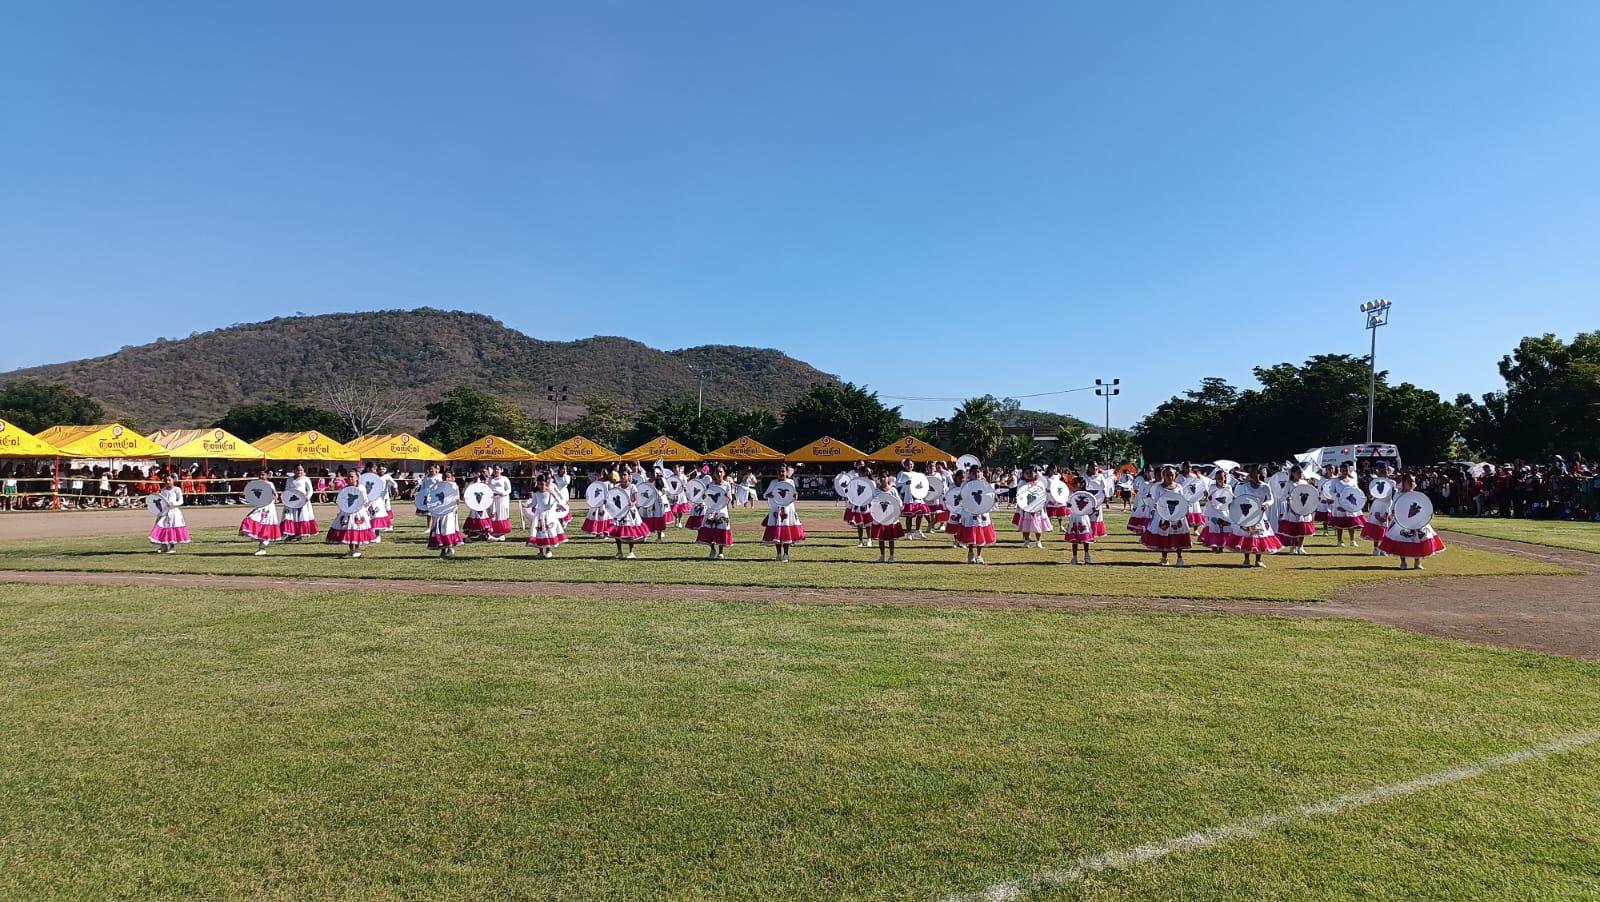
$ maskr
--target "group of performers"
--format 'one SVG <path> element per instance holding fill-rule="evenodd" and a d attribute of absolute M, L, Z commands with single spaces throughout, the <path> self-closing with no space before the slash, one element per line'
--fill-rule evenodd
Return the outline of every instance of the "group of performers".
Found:
<path fill-rule="evenodd" d="M 1444 549 L 1443 542 L 1427 522 L 1402 524 L 1393 511 L 1394 499 L 1417 488 L 1410 474 L 1391 476 L 1381 464 L 1363 486 L 1349 464 L 1310 475 L 1298 467 L 1199 468 L 1186 464 L 1120 476 L 1093 464 L 1079 474 L 1026 466 L 1016 474 L 1012 522 L 1025 546 L 1043 547 L 1044 534 L 1060 530 L 1075 563 L 1093 564 L 1092 546 L 1106 535 L 1105 511 L 1108 500 L 1132 494 L 1127 527 L 1143 546 L 1160 554 L 1160 565 L 1184 567 L 1186 552 L 1198 547 L 1241 553 L 1243 567 L 1264 567 L 1264 557 L 1285 550 L 1301 556 L 1321 528 L 1330 531 L 1338 548 L 1371 540 L 1373 555 L 1397 557 L 1403 570 Z M 895 563 L 897 543 L 945 534 L 972 564 L 984 564 L 983 550 L 998 543 L 992 514 L 996 494 L 981 463 L 966 457 L 957 465 L 935 462 L 920 472 L 912 461 L 880 468 L 863 461 L 834 480 L 844 504 L 843 521 L 855 529 L 859 548 L 877 547 L 879 563 Z M 670 528 L 690 528 L 712 562 L 723 560 L 734 539 L 731 511 L 754 486 L 735 481 L 721 464 L 688 472 L 684 466 L 658 464 L 649 471 L 641 463 L 596 474 L 584 493 L 588 504 L 580 533 L 615 543 L 617 559 L 635 559 L 638 544 L 662 541 Z M 500 466 L 484 466 L 460 481 L 449 469 L 430 465 L 415 494 L 415 515 L 428 521 L 427 546 L 448 559 L 467 541 L 504 542 L 513 531 L 512 483 Z M 265 472 L 245 489 L 255 502 L 238 529 L 264 556 L 272 542 L 297 542 L 320 534 L 310 481 L 300 466 L 279 492 Z M 345 547 L 353 558 L 394 528 L 395 479 L 379 464 L 348 473 L 324 542 Z M 533 490 L 520 504 L 528 545 L 548 559 L 566 542 L 573 512 L 568 498 L 572 475 L 563 467 L 536 472 Z M 769 503 L 761 537 L 782 563 L 805 538 L 793 468 L 785 465 L 762 494 Z M 146 502 L 158 518 L 149 538 L 163 554 L 191 541 L 183 515 L 183 494 L 174 476 Z"/>

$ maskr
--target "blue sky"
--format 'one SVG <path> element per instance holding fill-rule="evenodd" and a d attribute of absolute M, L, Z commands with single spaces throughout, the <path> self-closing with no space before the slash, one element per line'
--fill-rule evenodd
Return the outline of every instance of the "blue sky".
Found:
<path fill-rule="evenodd" d="M 1497 388 L 1496 362 L 1522 334 L 1600 329 L 1600 5 L 1591 2 L 1279 4 L 929 3 L 85 3 L 55 0 L 0 12 L 0 307 L 22 341 L 6 340 L 0 369 L 104 353 L 123 345 L 276 315 L 428 305 L 482 311 L 541 339 L 622 333 L 663 348 L 725 342 L 773 346 L 888 395 L 930 397 L 1047 392 L 1120 376 L 1126 388 L 1111 417 L 1123 425 L 1209 374 L 1249 385 L 1251 366 L 1367 348 L 1359 303 L 1383 295 L 1397 306 L 1380 339 L 1380 366 L 1448 396 Z M 1090 392 L 1039 399 L 1037 406 L 1101 419 Z M 945 414 L 948 402 L 906 402 L 909 416 Z M 967 359 L 966 329 L 991 345 L 981 360 Z"/>

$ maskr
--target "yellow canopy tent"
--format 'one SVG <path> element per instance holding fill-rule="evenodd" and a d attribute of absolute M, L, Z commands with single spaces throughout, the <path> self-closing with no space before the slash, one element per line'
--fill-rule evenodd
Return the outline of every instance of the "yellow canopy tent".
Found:
<path fill-rule="evenodd" d="M 164 449 L 163 457 L 194 459 L 261 460 L 263 456 L 262 450 L 219 428 L 210 429 L 160 430 L 149 437 Z"/>
<path fill-rule="evenodd" d="M 614 451 L 582 436 L 574 436 L 540 452 L 539 459 L 546 462 L 567 463 L 599 463 L 616 461 L 620 458 Z"/>
<path fill-rule="evenodd" d="M 788 454 L 785 459 L 791 462 L 818 463 L 847 463 L 868 458 L 865 453 L 848 444 L 828 436 L 824 436 Z"/>
<path fill-rule="evenodd" d="M 703 456 L 705 460 L 719 461 L 723 460 L 761 462 L 773 462 L 785 460 L 785 455 L 745 435 Z"/>
<path fill-rule="evenodd" d="M 357 461 L 358 455 L 342 443 L 316 431 L 293 433 L 275 433 L 257 440 L 253 444 L 267 460 L 284 461 Z"/>
<path fill-rule="evenodd" d="M 58 449 L 62 456 L 104 459 L 120 458 L 153 459 L 168 456 L 165 449 L 144 436 L 119 424 L 55 426 L 39 434 L 37 438 Z"/>
<path fill-rule="evenodd" d="M 453 451 L 445 456 L 445 460 L 456 461 L 501 462 L 531 461 L 541 459 L 540 455 L 515 443 L 497 436 L 489 435 Z"/>
<path fill-rule="evenodd" d="M 929 463 L 937 461 L 952 462 L 956 457 L 910 435 L 905 435 L 898 441 L 879 450 L 869 457 L 869 461 L 896 462 L 906 459 L 919 463 Z"/>
<path fill-rule="evenodd" d="M 357 437 L 346 445 L 364 459 L 379 460 L 435 461 L 448 459 L 445 454 L 408 433 Z"/>
<path fill-rule="evenodd" d="M 704 459 L 701 454 L 670 438 L 663 435 L 620 455 L 621 461 L 652 461 L 656 460 L 686 462 L 698 461 Z"/>
<path fill-rule="evenodd" d="M 51 458 L 63 456 L 74 456 L 65 453 L 53 445 L 7 421 L 0 419 L 0 457 L 37 458 Z"/>

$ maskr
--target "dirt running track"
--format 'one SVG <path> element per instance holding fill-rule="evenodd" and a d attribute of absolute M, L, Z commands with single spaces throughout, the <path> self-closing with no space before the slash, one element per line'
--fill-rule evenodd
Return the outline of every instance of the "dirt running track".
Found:
<path fill-rule="evenodd" d="M 1535 558 L 1580 570 L 1582 575 L 1541 577 L 1471 577 L 1389 582 L 1347 590 L 1322 603 L 1053 596 L 935 591 L 876 591 L 871 603 L 1000 609 L 1256 614 L 1295 617 L 1344 617 L 1368 620 L 1425 635 L 1600 660 L 1600 555 L 1451 533 L 1451 543 Z M 850 590 L 722 586 L 472 581 L 464 582 L 339 578 L 286 579 L 273 577 L 176 574 L 0 571 L 0 581 L 52 585 L 95 585 L 299 591 L 387 591 L 431 595 L 513 597 L 560 596 L 614 599 L 711 599 L 762 603 L 861 604 L 862 596 Z"/>

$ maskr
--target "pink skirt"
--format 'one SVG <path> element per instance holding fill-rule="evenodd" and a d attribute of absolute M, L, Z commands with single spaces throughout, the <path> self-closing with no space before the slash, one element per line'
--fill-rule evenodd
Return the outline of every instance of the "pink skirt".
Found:
<path fill-rule="evenodd" d="M 1188 524 L 1192 527 L 1195 526 L 1202 526 L 1205 522 L 1205 515 L 1201 512 L 1189 512 L 1186 516 Z"/>
<path fill-rule="evenodd" d="M 320 530 L 315 520 L 298 521 L 286 518 L 281 525 L 281 534 L 286 537 L 293 536 L 310 536 L 319 534 Z"/>
<path fill-rule="evenodd" d="M 428 546 L 431 550 L 457 546 L 464 543 L 464 538 L 460 531 L 443 534 L 430 534 L 428 540 Z"/>
<path fill-rule="evenodd" d="M 1096 535 L 1092 524 L 1087 528 L 1082 530 L 1071 527 L 1064 533 L 1064 541 L 1074 543 L 1085 544 L 1094 542 Z"/>
<path fill-rule="evenodd" d="M 1151 518 L 1147 516 L 1130 516 L 1126 524 L 1127 531 L 1141 536 L 1150 522 Z"/>
<path fill-rule="evenodd" d="M 1363 515 L 1353 515 L 1342 513 L 1330 513 L 1326 524 L 1333 529 L 1360 529 L 1365 526 L 1366 521 Z"/>
<path fill-rule="evenodd" d="M 1289 519 L 1282 519 L 1275 533 L 1281 538 L 1290 539 L 1302 539 L 1316 535 L 1317 530 L 1315 522 Z"/>
<path fill-rule="evenodd" d="M 663 516 L 649 516 L 643 518 L 644 523 L 649 530 L 653 532 L 664 532 L 667 526 L 667 518 L 664 514 Z"/>
<path fill-rule="evenodd" d="M 1446 550 L 1441 536 L 1435 535 L 1426 540 L 1418 542 L 1404 542 L 1391 539 L 1386 536 L 1378 543 L 1379 549 L 1393 556 L 1408 558 L 1419 558 L 1431 556 Z"/>
<path fill-rule="evenodd" d="M 239 534 L 260 541 L 276 541 L 280 539 L 283 533 L 282 526 L 278 524 L 266 524 L 248 517 L 240 525 Z"/>
<path fill-rule="evenodd" d="M 902 505 L 902 516 L 920 516 L 930 513 L 930 508 L 926 503 L 913 501 Z"/>
<path fill-rule="evenodd" d="M 948 509 L 941 507 L 936 507 L 931 509 L 934 522 L 943 524 L 950 522 L 950 513 Z"/>
<path fill-rule="evenodd" d="M 1320 509 L 1314 512 L 1314 522 L 1319 523 L 1327 523 L 1329 518 L 1329 513 L 1328 511 Z"/>
<path fill-rule="evenodd" d="M 375 543 L 378 538 L 376 531 L 369 526 L 364 528 L 354 529 L 343 529 L 331 527 L 328 531 L 325 540 L 327 544 L 361 545 Z"/>
<path fill-rule="evenodd" d="M 688 517 L 685 523 L 685 528 L 692 529 L 699 529 L 702 525 L 704 520 L 703 515 L 693 515 Z"/>
<path fill-rule="evenodd" d="M 185 544 L 191 541 L 188 527 L 157 527 L 153 528 L 149 535 L 149 541 L 156 544 Z"/>
<path fill-rule="evenodd" d="M 1105 537 L 1107 534 L 1107 528 L 1104 520 L 1097 519 L 1092 522 L 1095 537 Z"/>
<path fill-rule="evenodd" d="M 710 545 L 731 546 L 733 542 L 733 533 L 731 528 L 715 528 L 700 526 L 697 532 L 697 543 Z"/>
<path fill-rule="evenodd" d="M 769 526 L 764 527 L 762 542 L 769 544 L 791 544 L 805 541 L 806 536 L 803 525 L 791 525 Z"/>
<path fill-rule="evenodd" d="M 900 539 L 906 534 L 902 525 L 897 522 L 891 524 L 883 525 L 873 524 L 869 529 L 869 535 L 872 540 L 890 541 Z"/>
<path fill-rule="evenodd" d="M 1360 531 L 1363 538 L 1380 543 L 1386 533 L 1386 525 L 1372 520 L 1367 520 Z"/>
<path fill-rule="evenodd" d="M 614 528 L 614 521 L 608 518 L 600 517 L 586 517 L 581 526 L 581 530 L 585 533 L 600 536 L 609 536 Z"/>
<path fill-rule="evenodd" d="M 648 537 L 651 531 L 649 527 L 642 522 L 637 524 L 625 525 L 614 525 L 610 533 L 610 537 L 624 541 L 636 540 Z"/>
<path fill-rule="evenodd" d="M 988 547 L 996 544 L 996 536 L 993 524 L 981 526 L 965 527 L 965 531 L 963 544 L 975 547 Z"/>
<path fill-rule="evenodd" d="M 1199 541 L 1202 546 L 1212 548 L 1221 548 L 1230 547 L 1229 537 L 1237 538 L 1228 531 L 1217 531 L 1209 524 L 1200 532 Z"/>
<path fill-rule="evenodd" d="M 573 518 L 573 516 L 570 509 L 559 517 L 560 522 L 564 525 L 569 524 Z"/>
<path fill-rule="evenodd" d="M 1173 535 L 1165 535 L 1148 532 L 1141 533 L 1140 542 L 1144 547 L 1154 550 L 1163 551 L 1181 550 L 1191 547 L 1191 537 L 1189 533 L 1185 532 Z"/>
<path fill-rule="evenodd" d="M 512 531 L 512 524 L 509 519 L 503 520 L 494 519 L 489 521 L 489 534 L 496 536 L 502 536 L 509 535 Z"/>
<path fill-rule="evenodd" d="M 394 517 L 392 513 L 380 517 L 376 516 L 372 518 L 372 525 L 375 530 L 392 530 L 394 525 Z"/>
<path fill-rule="evenodd" d="M 530 536 L 526 544 L 535 547 L 554 547 L 567 541 L 567 535 L 563 532 L 558 532 L 548 536 Z"/>
<path fill-rule="evenodd" d="M 469 535 L 486 535 L 491 533 L 491 522 L 485 514 L 474 513 L 468 516 L 463 526 L 463 531 Z"/>
<path fill-rule="evenodd" d="M 1045 515 L 1053 519 L 1070 517 L 1070 510 L 1067 506 L 1061 505 L 1047 504 L 1045 508 Z"/>
<path fill-rule="evenodd" d="M 1269 534 L 1263 535 L 1236 536 L 1237 544 L 1233 547 L 1246 554 L 1271 554 L 1281 550 L 1283 546 L 1275 534 Z"/>
<path fill-rule="evenodd" d="M 1013 522 L 1022 533 L 1039 533 L 1050 530 L 1052 526 L 1048 517 L 1042 513 L 1029 513 L 1023 512 L 1013 516 Z"/>
<path fill-rule="evenodd" d="M 689 514 L 693 508 L 691 502 L 679 502 L 671 505 L 670 512 L 673 516 L 681 516 Z"/>
<path fill-rule="evenodd" d="M 859 511 L 847 508 L 843 517 L 845 523 L 856 526 L 870 525 L 872 521 L 869 512 L 863 510 Z"/>

